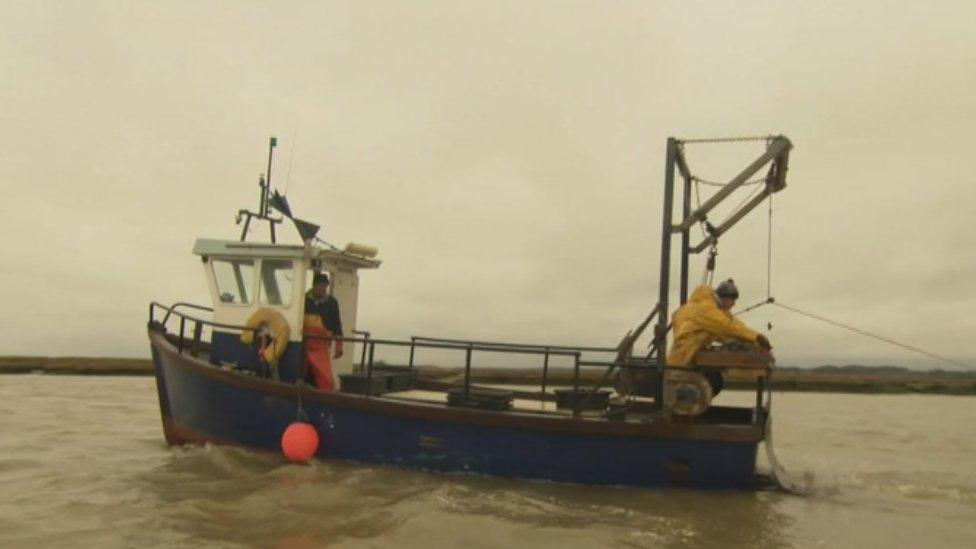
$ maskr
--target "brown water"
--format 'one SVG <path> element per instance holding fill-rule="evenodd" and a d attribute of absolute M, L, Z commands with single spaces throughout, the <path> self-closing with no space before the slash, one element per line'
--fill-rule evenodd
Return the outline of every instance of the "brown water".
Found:
<path fill-rule="evenodd" d="M 36 547 L 73 546 L 106 547 L 160 546 L 269 547 L 602 547 L 976 547 L 976 399 L 969 397 L 848 395 L 801 393 L 774 394 L 777 455 L 793 473 L 813 473 L 815 490 L 805 498 L 772 492 L 747 493 L 593 487 L 417 472 L 337 462 L 320 462 L 310 466 L 289 465 L 277 456 L 211 446 L 171 449 L 163 443 L 153 379 L 23 375 L 0 378 L 0 547 Z M 724 399 L 750 402 L 751 394 L 728 394 Z"/>

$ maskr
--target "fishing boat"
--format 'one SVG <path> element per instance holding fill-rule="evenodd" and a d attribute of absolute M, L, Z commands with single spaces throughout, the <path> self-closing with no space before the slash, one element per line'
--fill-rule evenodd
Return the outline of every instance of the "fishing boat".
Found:
<path fill-rule="evenodd" d="M 680 238 L 678 294 L 681 304 L 688 298 L 689 257 L 715 248 L 718 238 L 767 197 L 784 188 L 791 142 L 785 136 L 768 136 L 763 152 L 708 200 L 692 209 L 691 192 L 695 181 L 683 150 L 692 140 L 667 139 L 658 302 L 638 325 L 615 345 L 580 347 L 416 336 L 401 340 L 379 338 L 357 325 L 360 272 L 379 268 L 376 248 L 353 243 L 340 249 L 317 238 L 318 225 L 294 217 L 287 200 L 272 188 L 270 177 L 275 139 L 269 148 L 267 180 L 262 176 L 258 211 L 240 210 L 237 219 L 245 225 L 238 240 L 197 239 L 192 251 L 200 260 L 211 303 L 150 304 L 148 330 L 165 441 L 172 445 L 212 443 L 280 453 L 283 433 L 296 420 L 312 425 L 320 441 L 315 457 L 447 472 L 468 472 L 516 478 L 590 484 L 731 489 L 753 489 L 777 483 L 776 470 L 761 473 L 756 466 L 758 446 L 771 435 L 771 356 L 751 349 L 702 349 L 690 368 L 671 368 L 667 364 L 673 238 Z M 341 305 L 345 353 L 332 364 L 339 390 L 323 391 L 308 382 L 303 358 L 312 337 L 303 330 L 306 288 L 320 271 L 332 278 L 331 293 Z M 479 367 L 510 357 L 534 360 L 538 365 L 538 388 L 510 388 L 477 383 Z M 755 383 L 754 406 L 712 405 L 705 375 L 736 370 Z M 722 223 L 713 226 L 707 214 L 764 168 L 757 194 Z M 451 379 L 430 376 L 417 355 L 429 351 L 456 356 L 460 365 Z M 277 243 L 276 225 L 293 221 L 303 245 Z M 247 241 L 252 222 L 270 226 L 270 242 Z M 410 357 L 398 365 L 377 358 L 391 349 Z M 692 244 L 692 229 L 700 223 L 707 231 L 702 243 Z M 651 325 L 649 351 L 634 344 Z M 557 364 L 563 365 L 564 377 L 556 380 Z"/>

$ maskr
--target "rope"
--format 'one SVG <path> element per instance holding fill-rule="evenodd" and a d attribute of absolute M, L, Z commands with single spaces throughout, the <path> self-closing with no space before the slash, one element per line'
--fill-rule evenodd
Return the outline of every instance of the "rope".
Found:
<path fill-rule="evenodd" d="M 341 249 L 322 239 L 318 237 L 315 237 L 315 241 L 316 241 L 328 247 L 332 250 L 336 252 L 343 253 Z"/>
<path fill-rule="evenodd" d="M 768 141 L 775 138 L 777 136 L 769 135 L 764 136 L 753 136 L 731 137 L 692 139 L 688 139 L 676 140 L 682 144 L 711 143 L 728 143 L 743 142 L 764 141 Z"/>
<path fill-rule="evenodd" d="M 918 353 L 940 361 L 960 367 L 969 370 L 976 370 L 976 367 L 958 362 L 948 358 L 938 355 L 917 347 L 899 342 L 852 326 L 828 319 L 818 315 L 811 313 L 777 302 L 770 302 L 775 305 L 798 314 L 805 316 L 842 328 L 855 332 L 859 334 L 879 340 L 904 349 Z"/>
<path fill-rule="evenodd" d="M 305 342 L 302 340 L 301 347 L 301 351 L 302 363 L 299 369 L 299 378 L 297 381 L 297 398 L 296 421 L 303 422 L 308 422 L 309 418 L 303 407 L 303 390 L 306 384 L 305 379 L 308 374 L 306 361 L 304 360 L 305 350 Z"/>
<path fill-rule="evenodd" d="M 717 243 L 714 241 L 709 251 L 709 255 L 706 261 L 706 264 L 703 272 L 701 285 L 707 284 L 711 286 L 713 282 L 717 253 Z"/>
<path fill-rule="evenodd" d="M 298 398 L 296 414 L 296 421 L 303 421 L 307 422 L 309 418 L 307 414 L 303 408 L 303 390 L 305 383 L 304 379 L 298 380 Z"/>
<path fill-rule="evenodd" d="M 753 188 L 753 189 L 745 199 L 740 202 L 732 211 L 726 219 L 726 221 L 736 215 L 741 208 L 762 188 L 757 186 Z M 725 223 L 725 221 L 722 222 Z"/>
<path fill-rule="evenodd" d="M 701 284 L 704 285 L 706 282 L 711 283 L 710 274 L 714 275 L 715 257 L 717 254 L 717 241 L 713 241 L 705 267 L 703 271 Z M 704 181 L 692 176 L 692 180 L 695 184 L 696 211 L 701 208 L 700 184 Z M 706 219 L 701 219 L 698 224 L 701 231 L 703 240 L 709 238 L 709 233 Z"/>
<path fill-rule="evenodd" d="M 728 183 L 725 183 L 708 180 L 693 175 L 691 178 L 692 181 L 706 185 L 718 187 L 723 187 L 728 185 Z M 755 185 L 766 182 L 766 176 L 760 179 L 756 179 L 744 182 L 741 186 L 748 186 Z"/>
<path fill-rule="evenodd" d="M 772 206 L 773 196 L 771 193 L 768 197 L 769 202 L 768 219 L 767 253 L 767 299 L 771 300 L 771 270 L 772 248 L 772 217 L 773 213 Z"/>
<path fill-rule="evenodd" d="M 742 315 L 760 307 L 764 305 L 774 303 L 774 297 L 767 297 L 767 299 L 750 306 L 744 309 L 733 313 L 734 316 Z"/>
<path fill-rule="evenodd" d="M 699 180 L 695 180 L 696 210 L 700 210 L 701 206 L 701 201 Z M 702 234 L 703 239 L 709 237 L 706 229 L 706 219 L 701 219 L 698 224 Z"/>

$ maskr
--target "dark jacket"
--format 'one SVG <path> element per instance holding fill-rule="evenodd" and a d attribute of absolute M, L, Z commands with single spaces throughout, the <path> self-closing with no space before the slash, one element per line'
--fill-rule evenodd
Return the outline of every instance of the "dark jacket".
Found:
<path fill-rule="evenodd" d="M 311 290 L 306 293 L 305 300 L 305 314 L 315 314 L 319 315 L 325 328 L 334 335 L 343 335 L 339 306 L 337 301 L 332 295 L 327 295 L 323 300 L 319 301 L 315 299 Z"/>

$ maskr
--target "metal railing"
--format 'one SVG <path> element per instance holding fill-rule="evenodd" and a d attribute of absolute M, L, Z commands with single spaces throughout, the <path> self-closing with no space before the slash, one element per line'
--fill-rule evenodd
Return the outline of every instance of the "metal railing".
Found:
<path fill-rule="evenodd" d="M 493 342 L 414 336 L 408 341 L 380 339 L 373 338 L 368 331 L 354 331 L 355 337 L 324 337 L 305 334 L 305 339 L 324 339 L 363 344 L 360 359 L 360 371 L 365 374 L 364 396 L 370 398 L 374 371 L 376 367 L 376 347 L 395 348 L 409 348 L 409 368 L 416 371 L 415 358 L 418 349 L 434 349 L 464 352 L 463 394 L 466 402 L 471 393 L 475 353 L 494 353 L 542 357 L 542 372 L 540 400 L 545 397 L 550 375 L 552 357 L 564 357 L 572 360 L 572 385 L 575 399 L 573 409 L 574 416 L 579 417 L 583 408 L 600 387 L 594 387 L 581 399 L 582 368 L 597 368 L 609 370 L 620 365 L 612 361 L 581 360 L 582 353 L 616 353 L 618 349 L 603 347 L 581 347 Z M 178 352 L 182 353 L 188 348 L 193 357 L 205 342 L 201 339 L 203 326 L 239 331 L 257 331 L 257 328 L 221 323 L 193 316 L 177 309 L 186 308 L 212 312 L 211 308 L 183 302 L 168 306 L 153 301 L 149 307 L 149 325 L 166 333 L 166 326 L 171 317 L 179 319 L 179 328 L 174 336 Z M 628 367 L 641 369 L 658 370 L 654 362 L 636 361 Z M 166 311 L 161 322 L 156 321 L 157 311 Z M 192 336 L 187 336 L 187 327 L 192 328 Z"/>
<path fill-rule="evenodd" d="M 321 339 L 363 344 L 359 359 L 360 372 L 366 375 L 362 395 L 367 398 L 372 396 L 374 371 L 381 367 L 376 364 L 376 347 L 409 349 L 408 369 L 416 371 L 415 358 L 418 349 L 433 349 L 464 352 L 463 396 L 466 402 L 471 394 L 475 353 L 493 353 L 515 355 L 538 356 L 542 358 L 542 372 L 540 392 L 536 394 L 519 393 L 521 398 L 535 398 L 546 401 L 553 356 L 572 359 L 573 416 L 578 418 L 590 400 L 607 381 L 607 376 L 616 368 L 624 366 L 634 372 L 652 372 L 663 385 L 664 373 L 655 358 L 639 359 L 628 358 L 624 365 L 618 360 L 581 360 L 582 353 L 619 353 L 618 349 L 605 347 L 581 347 L 478 341 L 420 336 L 412 336 L 409 341 L 372 338 L 370 332 L 357 330 L 353 332 L 357 337 L 326 337 L 304 334 L 304 339 Z M 149 327 L 167 333 L 166 325 L 173 318 L 179 318 L 178 330 L 172 337 L 179 353 L 187 352 L 195 357 L 206 343 L 202 337 L 204 326 L 242 332 L 259 330 L 254 328 L 218 322 L 193 316 L 179 309 L 184 308 L 212 312 L 212 308 L 183 302 L 168 306 L 153 301 L 149 307 Z M 768 413 L 769 403 L 763 404 L 762 397 L 771 390 L 768 373 L 757 378 L 755 411 Z M 581 388 L 583 368 L 603 369 L 605 376 L 590 388 Z M 654 399 L 654 407 L 659 410 L 664 403 Z M 683 368 L 668 367 L 664 370 L 687 370 Z M 157 322 L 156 317 L 163 312 L 162 320 Z M 193 335 L 187 336 L 188 327 Z"/>
<path fill-rule="evenodd" d="M 610 347 L 576 346 L 479 341 L 472 341 L 456 339 L 421 336 L 412 336 L 410 341 L 415 342 L 420 341 L 464 345 L 472 344 L 481 346 L 488 350 L 495 350 L 503 352 L 516 353 L 521 352 L 533 354 L 541 354 L 543 358 L 541 386 L 540 393 L 545 396 L 548 385 L 550 364 L 550 356 L 575 356 L 573 382 L 575 406 L 573 412 L 578 412 L 576 408 L 585 407 L 588 402 L 601 388 L 602 383 L 606 381 L 606 376 L 598 385 L 591 388 L 581 402 L 579 398 L 580 374 L 582 367 L 598 367 L 605 368 L 608 373 L 617 365 L 612 361 L 586 361 L 580 360 L 581 353 L 600 353 L 617 354 L 619 349 Z M 413 367 L 414 351 L 411 347 L 410 364 Z"/>
<path fill-rule="evenodd" d="M 258 332 L 258 328 L 251 328 L 244 326 L 222 323 L 190 316 L 176 310 L 180 307 L 185 307 L 212 312 L 211 308 L 190 303 L 179 302 L 171 306 L 166 306 L 157 302 L 151 302 L 149 306 L 149 326 L 158 328 L 166 333 L 166 326 L 171 316 L 179 317 L 179 330 L 176 335 L 178 352 L 182 353 L 187 344 L 186 329 L 188 321 L 192 323 L 193 337 L 189 341 L 192 356 L 195 356 L 203 343 L 202 338 L 202 331 L 204 326 L 229 329 L 233 330 Z M 157 308 L 167 312 L 159 323 L 155 319 Z"/>
<path fill-rule="evenodd" d="M 417 349 L 434 349 L 464 352 L 463 395 L 466 402 L 470 398 L 475 352 L 512 354 L 517 355 L 542 355 L 547 364 L 550 356 L 561 356 L 573 359 L 573 379 L 574 389 L 578 394 L 580 382 L 580 369 L 583 364 L 580 358 L 581 353 L 577 351 L 561 350 L 550 350 L 527 346 L 510 346 L 499 344 L 458 340 L 444 341 L 426 341 L 422 338 L 415 337 L 408 341 L 378 339 L 372 338 L 352 341 L 361 341 L 365 344 L 364 354 L 368 357 L 365 363 L 366 387 L 363 394 L 367 394 L 372 386 L 372 378 L 375 365 L 375 352 L 378 345 L 393 348 L 409 348 L 410 356 L 409 369 L 416 370 L 415 359 Z M 579 414 L 578 408 L 574 413 Z M 545 385 L 543 382 L 543 395 Z M 350 341 L 349 337 L 344 340 Z"/>

